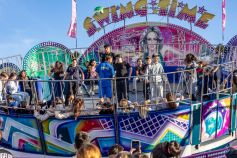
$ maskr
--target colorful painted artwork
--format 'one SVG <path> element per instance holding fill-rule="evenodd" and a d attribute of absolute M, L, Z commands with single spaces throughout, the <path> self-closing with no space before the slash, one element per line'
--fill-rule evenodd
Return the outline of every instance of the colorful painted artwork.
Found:
<path fill-rule="evenodd" d="M 99 146 L 103 155 L 107 155 L 108 150 L 114 143 L 115 145 L 115 137 L 114 122 L 112 118 L 113 117 L 101 117 L 99 118 L 92 118 L 94 119 L 86 118 L 80 118 L 79 120 L 75 120 L 71 119 L 65 120 L 49 119 L 43 122 L 42 124 L 46 147 L 47 154 L 54 155 L 56 154 L 68 156 L 75 154 L 74 144 L 74 140 L 75 136 L 79 131 L 83 131 L 88 133 L 90 137 L 91 142 L 96 145 Z"/>
<path fill-rule="evenodd" d="M 36 77 L 45 79 L 45 78 L 48 74 L 48 72 L 55 63 L 57 60 L 65 64 L 64 65 L 66 68 L 71 62 L 71 58 L 70 56 L 71 52 L 68 48 L 61 44 L 53 42 L 44 42 L 35 46 L 31 49 L 28 52 L 25 56 L 23 62 L 23 69 L 25 69 L 28 75 L 33 76 L 31 77 Z"/>
<path fill-rule="evenodd" d="M 151 14 L 172 18 L 177 18 L 178 20 L 182 20 L 186 21 L 194 26 L 205 29 L 209 26 L 208 21 L 212 20 L 216 16 L 208 12 L 207 11 L 204 6 L 197 8 L 197 5 L 191 9 L 188 3 L 179 2 L 176 0 L 171 1 L 169 0 L 163 0 L 157 3 L 156 0 L 146 1 L 148 0 L 138 0 L 135 2 L 131 1 L 126 4 L 120 3 L 120 5 L 115 5 L 108 7 L 104 8 L 99 6 L 94 9 L 95 13 L 94 13 L 93 17 L 86 17 L 83 23 L 84 28 L 89 36 L 94 35 L 96 31 L 99 31 L 107 25 L 128 19 L 130 19 L 136 16 L 144 17 Z M 197 20 L 197 14 L 202 14 Z"/>
<path fill-rule="evenodd" d="M 233 67 L 237 67 L 237 35 L 235 35 L 227 44 L 225 51 L 226 55 L 225 56 L 225 62 L 227 62 L 235 60 L 235 62 L 233 62 Z"/>
<path fill-rule="evenodd" d="M 136 61 L 140 57 L 144 58 L 146 55 L 152 56 L 155 52 L 161 56 L 160 59 L 164 61 L 166 66 L 173 66 L 182 65 L 181 59 L 183 59 L 187 53 L 192 53 L 198 56 L 205 56 L 210 55 L 213 49 L 209 42 L 207 41 L 199 35 L 185 28 L 176 25 L 170 24 L 150 22 L 151 23 L 139 23 L 130 25 L 116 29 L 106 34 L 100 38 L 95 42 L 88 48 L 80 59 L 80 63 L 84 64 L 83 63 L 91 58 L 93 58 L 99 61 L 99 57 L 98 54 L 104 52 L 103 47 L 105 43 L 109 43 L 112 47 L 112 51 L 116 54 L 122 54 L 125 59 L 134 66 Z"/>
<path fill-rule="evenodd" d="M 203 104 L 202 111 L 202 129 L 201 140 L 202 142 L 225 135 L 229 133 L 230 123 L 230 104 L 231 100 L 230 98 L 226 98 L 218 101 L 217 100 L 208 102 Z"/>
<path fill-rule="evenodd" d="M 0 127 L 2 134 L 2 138 L 0 142 L 0 145 L 8 148 L 25 152 L 32 153 L 42 153 L 42 148 L 40 139 L 39 130 L 36 119 L 34 117 L 30 118 L 16 117 L 13 116 L 9 117 L 6 115 L 2 115 L 1 113 L 0 118 Z"/>
<path fill-rule="evenodd" d="M 124 146 L 128 150 L 130 150 L 132 140 L 140 140 L 142 147 L 142 151 L 147 152 L 151 152 L 155 145 L 161 142 L 176 140 L 183 145 L 189 144 L 189 137 L 190 127 L 189 129 L 190 121 L 189 119 L 190 115 L 190 106 L 186 106 L 185 108 L 180 108 L 176 111 L 158 112 L 150 112 L 147 118 L 140 118 L 138 114 L 134 114 L 119 116 L 118 121 L 119 119 L 119 128 L 120 144 Z"/>
<path fill-rule="evenodd" d="M 12 72 L 16 72 L 16 73 L 20 72 L 20 68 L 15 64 L 14 63 L 6 62 L 7 63 L 0 64 L 0 73 L 3 72 L 7 72 L 9 74 Z"/>
<path fill-rule="evenodd" d="M 34 78 L 47 79 L 49 78 L 48 74 L 54 65 L 56 61 L 61 61 L 64 65 L 64 69 L 66 69 L 71 62 L 71 52 L 68 48 L 61 44 L 53 42 L 44 42 L 35 46 L 31 49 L 28 52 L 25 56 L 23 62 L 23 69 L 26 70 L 27 74 L 28 75 Z M 47 100 L 51 99 L 50 87 L 49 83 L 45 82 L 42 82 L 43 90 L 43 99 Z"/>

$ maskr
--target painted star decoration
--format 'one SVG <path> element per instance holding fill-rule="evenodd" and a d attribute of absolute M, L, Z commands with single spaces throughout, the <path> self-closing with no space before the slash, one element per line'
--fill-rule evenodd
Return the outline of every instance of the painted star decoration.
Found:
<path fill-rule="evenodd" d="M 154 13 L 158 12 L 156 11 L 157 5 L 156 7 L 157 3 L 156 0 L 152 0 L 149 4 L 153 7 L 150 8 L 153 10 L 153 14 Z"/>
<path fill-rule="evenodd" d="M 156 0 L 152 0 L 150 4 L 154 7 L 157 3 L 156 4 Z"/>
<path fill-rule="evenodd" d="M 182 2 L 184 1 L 180 2 L 179 1 L 178 7 L 182 8 L 186 5 Z"/>
<path fill-rule="evenodd" d="M 206 11 L 207 11 L 204 7 L 204 6 L 200 7 L 199 8 L 198 13 L 202 14 Z"/>

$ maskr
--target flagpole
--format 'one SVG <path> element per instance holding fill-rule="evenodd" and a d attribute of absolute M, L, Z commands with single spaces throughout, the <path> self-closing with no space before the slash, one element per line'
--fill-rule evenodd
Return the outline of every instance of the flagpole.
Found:
<path fill-rule="evenodd" d="M 72 12 L 70 25 L 67 35 L 72 38 L 75 38 L 75 45 L 77 49 L 77 0 L 73 0 L 71 1 L 72 3 Z"/>
<path fill-rule="evenodd" d="M 226 23 L 226 0 L 222 0 L 222 44 L 224 44 L 224 34 Z"/>
<path fill-rule="evenodd" d="M 78 25 L 77 21 L 78 23 L 77 12 L 77 0 L 76 0 L 76 49 L 77 47 L 77 35 L 78 31 L 77 30 L 78 26 L 77 25 Z"/>
<path fill-rule="evenodd" d="M 222 11 L 222 45 L 224 42 L 224 36 L 223 23 L 223 0 L 222 1 L 221 5 Z"/>

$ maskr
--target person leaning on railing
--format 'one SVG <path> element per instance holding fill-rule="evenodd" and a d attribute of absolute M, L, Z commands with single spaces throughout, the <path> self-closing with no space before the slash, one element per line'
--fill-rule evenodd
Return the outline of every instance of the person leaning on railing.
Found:
<path fill-rule="evenodd" d="M 62 80 L 64 77 L 64 70 L 63 63 L 59 61 L 56 61 L 54 66 L 51 69 L 49 73 L 49 77 L 50 76 L 52 80 Z M 52 97 L 56 97 L 54 98 L 58 97 L 62 98 L 63 85 L 62 82 L 54 82 L 53 85 L 54 96 Z"/>
<path fill-rule="evenodd" d="M 32 89 L 33 88 L 31 83 L 32 82 L 28 81 L 32 79 L 26 75 L 26 71 L 24 70 L 23 70 L 19 73 L 18 80 L 20 80 L 19 83 L 20 91 L 28 93 L 30 97 L 30 104 L 31 104 L 33 96 Z M 33 81 L 32 83 L 34 83 Z"/>
<path fill-rule="evenodd" d="M 167 82 L 167 78 L 163 75 L 164 71 L 163 67 L 161 63 L 159 63 L 159 56 L 156 54 L 155 53 L 152 57 L 153 59 L 153 63 L 148 70 L 149 79 L 151 90 L 151 95 L 152 99 L 153 99 L 157 100 L 158 98 L 156 97 L 160 97 L 163 98 L 163 81 L 166 82 Z"/>
<path fill-rule="evenodd" d="M 143 81 L 143 78 L 140 77 L 143 76 L 145 74 L 144 70 L 144 66 L 142 62 L 142 60 L 143 59 L 139 58 L 137 60 L 137 66 L 135 67 L 136 73 L 136 77 L 133 78 L 133 92 L 135 93 L 137 90 L 137 80 L 142 81 Z"/>
<path fill-rule="evenodd" d="M 204 74 L 205 74 L 205 70 L 204 67 L 208 64 L 203 61 L 199 61 L 198 64 L 198 66 L 196 70 L 197 76 L 197 97 L 199 97 L 200 99 L 202 92 L 201 94 L 202 89 Z M 204 83 L 205 85 L 208 83 Z"/>
<path fill-rule="evenodd" d="M 185 66 L 184 70 L 188 70 L 190 71 L 185 71 L 185 75 L 186 79 L 185 81 L 186 87 L 188 89 L 185 89 L 188 94 L 191 95 L 191 99 L 194 101 L 196 101 L 197 100 L 196 95 L 197 76 L 196 67 L 197 69 L 197 59 L 193 54 L 189 53 L 190 54 L 187 54 L 184 60 Z M 191 86 L 191 91 L 190 89 Z"/>
<path fill-rule="evenodd" d="M 5 92 L 5 84 L 9 76 L 8 75 L 6 72 L 2 72 L 0 75 L 0 102 L 4 101 L 2 100 L 5 99 L 7 98 L 5 98 L 4 99 Z"/>
<path fill-rule="evenodd" d="M 89 93 L 90 95 L 94 95 L 94 89 L 95 91 L 94 87 L 95 89 L 95 84 L 98 84 L 98 82 L 97 82 L 93 79 L 97 79 L 98 77 L 98 75 L 96 71 L 96 61 L 93 59 L 91 59 L 88 67 L 87 68 L 88 72 L 87 73 L 87 77 L 88 79 L 92 79 L 90 82 L 89 80 L 90 84 L 90 88 Z"/>
<path fill-rule="evenodd" d="M 150 56 L 147 56 L 146 58 L 146 62 L 144 66 L 144 74 L 145 76 L 143 84 L 143 90 L 144 100 L 149 100 L 150 98 L 150 84 L 148 78 L 148 71 L 151 66 L 152 61 Z"/>
<path fill-rule="evenodd" d="M 72 64 L 68 66 L 64 79 L 64 80 L 75 80 L 77 81 L 72 81 L 68 82 L 68 81 L 65 83 L 65 90 L 64 92 L 66 97 L 65 101 L 65 105 L 68 106 L 70 98 L 70 97 L 80 95 L 79 89 L 80 91 L 80 86 L 81 86 L 84 80 L 84 74 L 82 70 L 78 64 L 77 63 L 77 59 L 73 58 L 75 59 L 72 59 Z"/>
<path fill-rule="evenodd" d="M 29 94 L 26 92 L 19 92 L 18 89 L 19 88 L 18 85 L 18 81 L 16 80 L 17 78 L 17 74 L 13 72 L 14 73 L 11 73 L 7 82 L 6 83 L 6 91 L 7 95 L 11 95 L 17 102 L 18 100 L 18 105 L 19 105 L 21 101 L 25 101 L 27 104 L 27 106 L 29 106 L 30 98 Z"/>
<path fill-rule="evenodd" d="M 116 74 L 115 77 L 116 75 L 116 83 L 117 95 L 118 101 L 119 103 L 121 99 L 128 99 L 128 95 L 127 88 L 128 90 L 127 86 L 129 86 L 128 84 L 128 80 L 126 79 L 128 76 L 129 80 L 131 76 L 131 66 L 127 63 L 125 61 L 124 62 L 122 57 L 123 56 L 119 55 L 116 57 L 118 58 L 118 62 L 115 64 L 114 65 L 115 70 Z"/>
<path fill-rule="evenodd" d="M 98 88 L 99 94 L 100 102 L 103 102 L 105 97 L 107 98 L 107 102 L 110 102 L 112 97 L 112 92 L 111 79 L 108 78 L 113 78 L 115 74 L 114 67 L 111 65 L 113 61 L 112 57 L 108 55 L 109 56 L 106 56 L 105 60 L 106 61 L 101 63 L 97 66 L 96 71 L 97 72 L 99 77 L 101 80 L 99 80 L 99 90 Z"/>

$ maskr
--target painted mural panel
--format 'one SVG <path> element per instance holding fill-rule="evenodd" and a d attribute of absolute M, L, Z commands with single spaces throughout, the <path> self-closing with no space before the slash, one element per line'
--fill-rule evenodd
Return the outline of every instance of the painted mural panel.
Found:
<path fill-rule="evenodd" d="M 116 29 L 106 34 L 100 38 L 89 47 L 85 52 L 80 59 L 81 64 L 83 67 L 85 62 L 91 59 L 95 59 L 99 62 L 99 53 L 103 52 L 103 47 L 105 43 L 111 44 L 113 52 L 116 54 L 122 54 L 126 60 L 134 66 L 136 61 L 139 57 L 143 58 L 147 56 L 147 55 L 151 56 L 156 53 L 160 55 L 160 59 L 168 66 L 176 66 L 182 64 L 179 59 L 183 59 L 187 53 L 192 53 L 198 56 L 205 56 L 211 53 L 212 48 L 210 44 L 203 38 L 197 34 L 189 30 L 179 26 L 171 24 L 159 23 L 151 22 L 149 23 L 139 23 Z"/>
<path fill-rule="evenodd" d="M 8 62 L 0 64 L 0 73 L 3 72 L 5 72 L 9 74 L 12 72 L 16 72 L 16 73 L 20 72 L 20 68 L 15 64 L 10 62 Z"/>
<path fill-rule="evenodd" d="M 32 117 L 24 117 L 26 118 L 20 117 L 22 118 L 11 116 L 10 118 L 9 116 L 0 114 L 0 126 L 2 134 L 2 138 L 0 141 L 0 145 L 6 148 L 17 150 L 25 152 L 38 153 L 42 153 L 42 148 L 40 138 L 39 131 L 36 119 Z"/>
<path fill-rule="evenodd" d="M 205 141 L 209 140 L 225 135 L 229 133 L 230 123 L 230 106 L 231 100 L 230 98 L 226 98 L 218 101 L 217 100 L 204 103 L 202 109 L 202 132 L 201 138 L 202 142 Z"/>
<path fill-rule="evenodd" d="M 54 119 L 52 118 L 47 120 L 42 123 L 43 131 L 44 136 L 46 145 L 46 150 L 48 154 L 57 155 L 74 155 L 75 153 L 74 144 L 74 140 L 75 136 L 79 131 L 83 131 L 88 133 L 90 137 L 91 142 L 96 145 L 100 148 L 103 155 L 106 155 L 108 150 L 115 142 L 114 122 L 112 118 L 113 117 L 101 117 L 97 118 L 81 118 L 77 120 L 72 119 L 62 120 Z"/>
<path fill-rule="evenodd" d="M 120 143 L 128 150 L 130 150 L 130 145 L 132 140 L 139 140 L 141 143 L 142 151 L 147 152 L 151 152 L 155 145 L 161 142 L 176 140 L 183 145 L 189 144 L 189 137 L 190 127 L 189 129 L 190 121 L 189 119 L 190 115 L 190 105 L 182 108 L 181 107 L 177 110 L 158 112 L 160 111 L 154 112 L 150 112 L 147 118 L 141 118 L 137 113 L 128 115 L 119 116 L 118 121 L 119 119 Z"/>
<path fill-rule="evenodd" d="M 71 61 L 70 53 L 71 55 L 71 51 L 65 46 L 61 44 L 54 42 L 43 42 L 31 48 L 25 56 L 23 62 L 23 70 L 24 68 L 29 76 L 34 77 L 41 78 L 45 79 L 45 78 L 48 74 L 48 72 L 55 63 L 57 60 L 63 63 L 66 68 Z"/>

